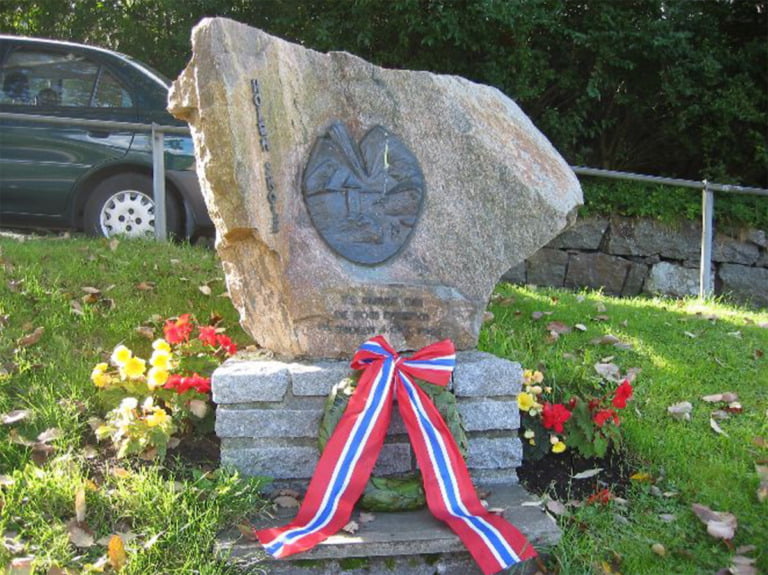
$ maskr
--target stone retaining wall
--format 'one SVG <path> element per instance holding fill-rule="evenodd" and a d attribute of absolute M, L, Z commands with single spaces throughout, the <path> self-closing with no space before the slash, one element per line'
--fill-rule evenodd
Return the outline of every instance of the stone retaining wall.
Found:
<path fill-rule="evenodd" d="M 674 227 L 653 220 L 616 217 L 584 217 L 524 262 L 508 271 L 503 277 L 505 281 L 555 287 L 603 289 L 606 294 L 632 296 L 642 293 L 682 296 L 698 294 L 701 223 L 686 222 Z M 712 274 L 715 294 L 726 294 L 737 301 L 758 306 L 768 306 L 768 239 L 765 231 L 752 229 L 741 232 L 737 238 L 717 232 L 713 241 Z"/>
<path fill-rule="evenodd" d="M 252 358 L 242 353 L 221 365 L 213 374 L 213 400 L 217 405 L 216 432 L 221 441 L 221 464 L 233 466 L 246 475 L 265 475 L 274 478 L 276 486 L 296 485 L 305 488 L 319 457 L 317 438 L 325 400 L 334 385 L 352 374 L 347 361 L 300 362 Z M 522 463 L 522 446 L 517 436 L 519 414 L 516 399 L 522 384 L 522 370 L 519 364 L 483 352 L 467 351 L 457 353 L 457 363 L 453 378 L 453 389 L 468 438 L 467 465 L 475 482 L 484 484 L 517 483 L 516 469 Z M 396 475 L 416 470 L 416 465 L 403 423 L 395 412 L 386 442 L 374 471 L 378 475 Z"/>

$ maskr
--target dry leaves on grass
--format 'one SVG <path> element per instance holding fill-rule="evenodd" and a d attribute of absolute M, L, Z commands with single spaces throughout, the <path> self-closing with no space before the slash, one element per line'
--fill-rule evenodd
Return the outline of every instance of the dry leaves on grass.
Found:
<path fill-rule="evenodd" d="M 734 538 L 738 523 L 736 516 L 728 512 L 719 512 L 715 511 L 704 505 L 695 503 L 690 507 L 694 513 L 706 526 L 708 534 L 715 538 L 725 540 L 730 540 Z"/>
<path fill-rule="evenodd" d="M 683 401 L 672 405 L 667 408 L 668 413 L 674 418 L 680 420 L 686 421 L 690 421 L 693 407 L 691 403 L 687 401 Z"/>

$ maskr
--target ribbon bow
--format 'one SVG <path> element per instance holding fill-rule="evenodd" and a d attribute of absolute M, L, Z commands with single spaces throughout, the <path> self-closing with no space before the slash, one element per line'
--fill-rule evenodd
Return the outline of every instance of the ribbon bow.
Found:
<path fill-rule="evenodd" d="M 461 539 L 485 575 L 495 573 L 516 563 L 536 556 L 536 551 L 519 531 L 502 517 L 489 513 L 480 502 L 459 449 L 447 426 L 429 397 L 413 380 L 418 379 L 444 386 L 450 381 L 455 364 L 455 351 L 452 341 L 446 340 L 429 345 L 406 358 L 399 355 L 381 335 L 365 342 L 357 351 L 351 363 L 352 368 L 363 371 L 358 384 L 318 463 L 303 502 L 294 520 L 286 526 L 256 531 L 256 536 L 271 556 L 279 558 L 307 550 L 336 532 L 348 523 L 355 503 L 363 492 L 384 441 L 391 417 L 395 396 L 422 474 L 428 507 L 435 517 L 445 522 Z"/>

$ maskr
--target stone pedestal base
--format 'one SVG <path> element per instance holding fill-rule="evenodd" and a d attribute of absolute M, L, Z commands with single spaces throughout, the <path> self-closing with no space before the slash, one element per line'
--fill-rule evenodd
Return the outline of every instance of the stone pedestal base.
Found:
<path fill-rule="evenodd" d="M 318 427 L 326 397 L 334 385 L 353 373 L 347 361 L 290 362 L 239 355 L 222 364 L 213 374 L 213 400 L 217 403 L 216 432 L 221 440 L 221 465 L 233 466 L 246 475 L 262 475 L 274 478 L 276 485 L 306 487 L 319 458 L 317 443 Z M 519 364 L 479 351 L 458 352 L 453 381 L 453 389 L 468 438 L 467 464 L 474 483 L 488 485 L 498 484 L 511 485 L 517 482 L 516 468 L 521 464 L 522 446 L 517 436 L 519 417 L 516 396 L 522 386 L 522 371 Z M 395 411 L 387 439 L 374 471 L 375 475 L 395 475 L 414 471 L 417 465 L 403 425 Z"/>
<path fill-rule="evenodd" d="M 235 531 L 221 535 L 216 543 L 218 554 L 247 573 L 266 571 L 272 575 L 412 575 L 480 575 L 481 572 L 459 539 L 446 525 L 432 517 L 426 509 L 412 512 L 376 513 L 372 521 L 360 524 L 359 530 L 353 535 L 342 532 L 332 536 L 309 551 L 279 560 L 267 556 L 258 542 L 245 540 Z M 520 529 L 541 555 L 558 542 L 562 534 L 555 523 L 519 485 L 505 487 L 497 486 L 491 489 L 487 499 L 491 507 L 504 510 L 504 517 Z M 286 524 L 297 510 L 278 509 L 273 517 L 252 519 L 255 528 Z M 528 561 L 507 571 L 522 575 L 537 573 L 535 561 Z"/>

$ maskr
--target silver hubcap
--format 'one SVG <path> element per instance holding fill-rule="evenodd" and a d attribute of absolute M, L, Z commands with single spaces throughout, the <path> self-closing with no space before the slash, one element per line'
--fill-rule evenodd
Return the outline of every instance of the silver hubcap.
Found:
<path fill-rule="evenodd" d="M 101 209 L 99 221 L 102 232 L 106 236 L 122 235 L 130 237 L 139 237 L 154 236 L 155 205 L 152 199 L 143 193 L 136 191 L 122 191 L 115 194 L 106 201 Z"/>

